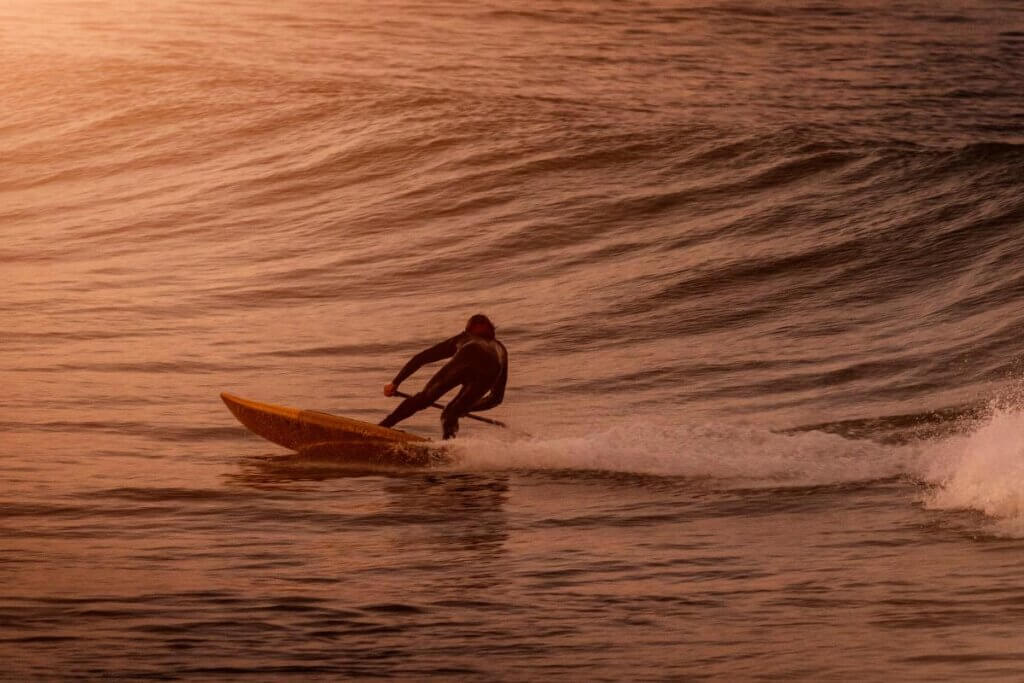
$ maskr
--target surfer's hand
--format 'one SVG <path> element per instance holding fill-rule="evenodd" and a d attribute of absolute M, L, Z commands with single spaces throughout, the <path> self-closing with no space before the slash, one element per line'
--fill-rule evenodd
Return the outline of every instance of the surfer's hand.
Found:
<path fill-rule="evenodd" d="M 397 388 L 393 383 L 389 383 L 384 386 L 384 396 L 393 396 Z"/>

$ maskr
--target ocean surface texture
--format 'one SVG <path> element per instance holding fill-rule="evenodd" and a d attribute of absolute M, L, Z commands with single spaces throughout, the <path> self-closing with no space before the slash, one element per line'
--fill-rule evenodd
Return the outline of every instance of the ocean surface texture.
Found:
<path fill-rule="evenodd" d="M 0 679 L 445 679 L 473 680 L 1021 680 L 1024 670 L 1024 5 L 1016 0 L 639 1 L 4 0 L 0 5 L 0 387 Z M 219 392 L 377 421 L 396 405 L 380 389 L 412 354 L 456 332 L 478 310 L 492 316 L 512 358 L 507 402 L 490 413 L 513 430 L 466 421 L 444 464 L 422 472 L 351 471 L 329 458 L 299 458 L 246 432 L 220 404 Z M 425 411 L 402 426 L 436 438 L 438 411 Z M 401 387 L 415 392 L 430 375 L 427 367 Z"/>

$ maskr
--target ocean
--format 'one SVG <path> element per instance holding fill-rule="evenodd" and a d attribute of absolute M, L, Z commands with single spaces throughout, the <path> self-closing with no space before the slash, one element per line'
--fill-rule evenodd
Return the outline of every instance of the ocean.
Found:
<path fill-rule="evenodd" d="M 419 680 L 1021 680 L 1024 665 L 1024 5 L 1012 0 L 648 1 L 5 0 L 0 6 L 0 312 L 0 650 L 4 680 Z M 407 472 L 352 470 L 333 460 L 300 458 L 245 431 L 220 403 L 219 392 L 377 421 L 396 405 L 381 389 L 412 354 L 458 332 L 475 312 L 491 315 L 511 357 L 506 403 L 488 413 L 510 430 L 466 420 L 445 464 Z M 430 409 L 402 427 L 436 439 L 439 413 Z M 401 386 L 415 392 L 431 375 L 426 367 Z"/>

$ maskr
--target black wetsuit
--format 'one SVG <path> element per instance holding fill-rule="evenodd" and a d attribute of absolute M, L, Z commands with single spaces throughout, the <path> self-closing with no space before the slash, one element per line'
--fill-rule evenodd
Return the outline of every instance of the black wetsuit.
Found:
<path fill-rule="evenodd" d="M 469 412 L 487 410 L 500 404 L 503 400 L 507 377 L 507 350 L 499 341 L 471 334 L 467 331 L 423 351 L 412 358 L 395 377 L 392 383 L 395 387 L 425 364 L 448 358 L 453 358 L 434 375 L 420 392 L 404 400 L 380 425 L 391 427 L 415 413 L 429 406 L 455 387 L 461 385 L 461 389 L 455 398 L 449 402 L 441 416 L 444 439 L 453 438 L 458 430 L 458 418 Z"/>

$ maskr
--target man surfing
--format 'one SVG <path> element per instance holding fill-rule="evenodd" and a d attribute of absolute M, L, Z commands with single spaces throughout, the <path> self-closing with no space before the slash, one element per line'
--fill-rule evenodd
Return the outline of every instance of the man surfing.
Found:
<path fill-rule="evenodd" d="M 401 383 L 425 364 L 451 358 L 428 382 L 420 392 L 406 399 L 389 415 L 378 424 L 384 427 L 391 427 L 430 405 L 452 389 L 461 385 L 459 393 L 447 405 L 441 415 L 444 439 L 454 438 L 458 430 L 458 418 L 470 412 L 488 410 L 500 404 L 503 400 L 507 377 L 508 361 L 506 347 L 495 338 L 495 327 L 486 315 L 476 314 L 470 317 L 463 332 L 415 355 L 383 389 L 386 396 L 393 396 Z"/>

